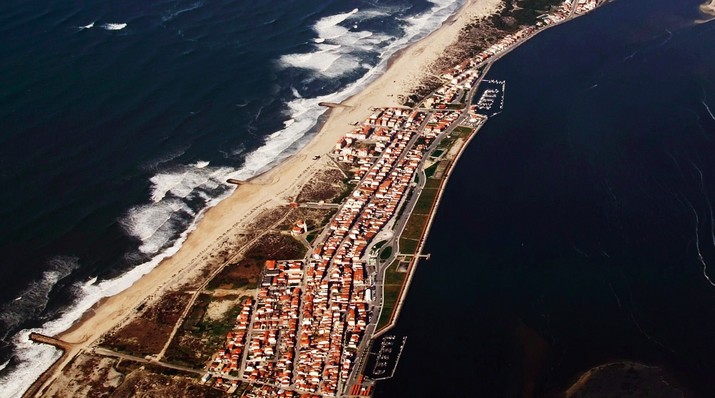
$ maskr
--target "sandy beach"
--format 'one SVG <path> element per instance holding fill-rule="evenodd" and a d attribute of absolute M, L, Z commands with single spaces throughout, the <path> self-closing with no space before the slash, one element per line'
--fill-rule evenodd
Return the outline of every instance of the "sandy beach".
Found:
<path fill-rule="evenodd" d="M 709 0 L 700 6 L 700 10 L 704 13 L 715 16 L 715 0 Z"/>
<path fill-rule="evenodd" d="M 103 301 L 71 329 L 59 336 L 63 340 L 73 344 L 73 350 L 64 357 L 67 363 L 75 354 L 88 347 L 106 332 L 128 321 L 136 308 L 142 303 L 154 300 L 170 289 L 201 276 L 202 267 L 210 256 L 228 245 L 234 231 L 248 224 L 263 210 L 288 203 L 304 183 L 320 169 L 327 166 L 328 159 L 324 156 L 319 160 L 313 160 L 313 156 L 327 154 L 342 135 L 349 131 L 352 124 L 369 116 L 371 107 L 399 105 L 398 98 L 408 95 L 424 76 L 427 69 L 457 37 L 461 29 L 475 18 L 492 14 L 499 8 L 502 0 L 468 0 L 461 10 L 436 31 L 403 51 L 391 61 L 388 70 L 361 92 L 343 102 L 344 106 L 333 108 L 321 129 L 305 147 L 275 168 L 239 187 L 227 198 L 206 212 L 194 231 L 190 233 L 180 250 L 124 291 Z M 66 364 L 61 364 L 56 369 L 61 369 Z M 48 375 L 51 383 L 53 375 Z"/>

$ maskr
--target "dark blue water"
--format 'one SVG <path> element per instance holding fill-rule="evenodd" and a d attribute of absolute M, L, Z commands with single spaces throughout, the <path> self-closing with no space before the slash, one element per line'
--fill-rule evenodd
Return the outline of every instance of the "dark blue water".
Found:
<path fill-rule="evenodd" d="M 420 263 L 396 331 L 409 336 L 395 379 L 379 384 L 377 397 L 527 397 L 556 396 L 588 368 L 613 360 L 635 360 L 662 367 L 690 396 L 715 397 L 715 224 L 712 205 L 715 198 L 715 75 L 715 22 L 697 25 L 699 0 L 619 0 L 585 17 L 543 33 L 498 62 L 489 73 L 491 78 L 507 80 L 505 112 L 489 121 L 464 154 L 449 183 L 426 246 L 432 260 Z"/>
<path fill-rule="evenodd" d="M 160 255 L 176 251 L 181 237 L 204 209 L 229 193 L 224 181 L 229 177 L 248 178 L 271 167 L 305 143 L 323 109 L 316 105 L 320 100 L 340 100 L 359 89 L 379 72 L 391 54 L 440 25 L 459 6 L 459 2 L 390 0 L 382 1 L 214 1 L 190 0 L 47 2 L 8 0 L 0 5 L 0 204 L 0 384 L 16 386 L 33 380 L 56 353 L 43 351 L 14 336 L 20 330 L 38 326 L 48 333 L 56 333 L 68 327 L 88 306 L 105 296 L 117 293 L 157 263 Z M 18 391 L 3 389 L 0 395 L 12 396 Z"/>

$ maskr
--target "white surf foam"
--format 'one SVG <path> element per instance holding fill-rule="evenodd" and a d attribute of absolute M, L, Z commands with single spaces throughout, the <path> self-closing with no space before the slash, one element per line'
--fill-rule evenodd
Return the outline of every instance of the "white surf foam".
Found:
<path fill-rule="evenodd" d="M 52 259 L 48 262 L 48 269 L 44 271 L 39 280 L 31 282 L 20 294 L 17 298 L 7 305 L 0 307 L 0 321 L 5 330 L 13 329 L 30 318 L 38 315 L 45 309 L 49 299 L 49 294 L 58 282 L 70 275 L 73 271 L 79 267 L 78 258 L 65 256 L 59 256 Z M 2 336 L 3 339 L 8 336 Z"/>
<path fill-rule="evenodd" d="M 209 162 L 200 161 L 188 166 L 175 166 L 168 170 L 158 173 L 151 178 L 151 202 L 133 207 L 120 222 L 128 234 L 140 240 L 139 252 L 148 255 L 154 255 L 169 245 L 179 232 L 185 228 L 189 220 L 196 218 L 196 213 L 188 203 L 194 203 L 193 208 L 196 208 L 196 199 L 203 200 L 214 196 L 218 192 L 226 191 L 225 182 L 235 169 L 224 167 L 209 167 Z"/>
<path fill-rule="evenodd" d="M 240 179 L 247 179 L 266 171 L 284 159 L 289 156 L 288 150 L 304 137 L 307 132 L 314 127 L 319 116 L 325 112 L 324 108 L 317 106 L 321 102 L 340 102 L 358 92 L 383 72 L 386 68 L 389 58 L 402 48 L 430 33 L 438 27 L 461 6 L 461 2 L 453 2 L 449 0 L 434 0 L 434 5 L 429 11 L 419 15 L 407 18 L 403 21 L 404 25 L 405 36 L 393 41 L 381 53 L 381 61 L 359 79 L 338 92 L 314 98 L 303 98 L 293 89 L 296 98 L 288 103 L 289 115 L 294 122 L 288 125 L 283 129 L 268 136 L 263 146 L 252 152 L 246 156 L 245 163 L 232 177 Z M 350 18 L 365 18 L 357 8 L 350 12 L 323 18 L 316 25 L 315 30 L 320 33 L 320 29 L 330 29 L 334 26 Z M 337 36 L 342 39 L 339 49 L 350 44 L 360 42 L 350 37 Z M 371 39 L 375 36 L 380 36 L 369 32 L 351 32 L 356 35 Z M 378 37 L 374 42 L 367 44 L 371 46 L 384 40 Z M 369 15 L 374 17 L 381 14 L 373 10 Z M 368 66 L 358 62 L 357 67 L 362 68 Z M 322 65 L 316 70 L 326 67 Z M 287 59 L 283 56 L 282 61 Z"/>
<path fill-rule="evenodd" d="M 352 24 L 352 30 L 340 24 L 349 20 L 371 18 L 382 15 L 373 11 L 363 12 L 356 8 L 351 11 L 321 18 L 314 24 L 313 29 L 318 36 L 312 40 L 316 45 L 313 52 L 288 54 L 280 58 L 279 63 L 284 67 L 291 67 L 311 70 L 323 76 L 333 78 L 341 76 L 361 68 L 360 55 L 373 51 L 391 38 L 384 35 L 379 35 L 369 31 L 357 31 L 357 24 Z"/>
<path fill-rule="evenodd" d="M 79 30 L 92 29 L 90 28 L 94 27 L 95 22 L 91 22 L 90 24 L 83 26 L 79 26 L 78 28 Z"/>
<path fill-rule="evenodd" d="M 396 22 L 403 30 L 403 34 L 398 39 L 368 31 L 360 31 L 356 22 L 387 15 L 390 12 L 378 10 L 361 11 L 357 9 L 347 12 L 321 18 L 312 28 L 318 36 L 312 40 L 317 44 L 312 52 L 288 54 L 280 58 L 279 64 L 287 68 L 297 68 L 309 70 L 322 77 L 335 78 L 354 72 L 365 67 L 365 63 L 360 60 L 369 54 L 378 54 L 382 63 L 397 51 L 418 39 L 427 35 L 438 27 L 461 6 L 461 2 L 455 2 L 447 0 L 432 0 L 433 6 L 425 12 Z M 352 29 L 345 26 L 352 26 Z"/>
<path fill-rule="evenodd" d="M 127 23 L 106 23 L 101 26 L 103 29 L 112 31 L 124 29 L 127 25 Z"/>
<path fill-rule="evenodd" d="M 153 203 L 158 203 L 169 193 L 181 198 L 185 198 L 198 189 L 215 189 L 217 186 L 225 181 L 225 176 L 234 170 L 227 168 L 207 168 L 208 162 L 200 161 L 190 166 L 179 166 L 175 167 L 170 170 L 160 173 L 151 178 L 152 188 L 151 198 Z"/>
<path fill-rule="evenodd" d="M 0 378 L 0 398 L 20 396 L 61 354 L 50 346 L 32 343 L 28 338 L 31 332 L 53 335 L 63 332 L 80 319 L 82 315 L 101 299 L 117 294 L 126 289 L 168 257 L 176 253 L 207 209 L 214 206 L 230 194 L 231 189 L 224 190 L 219 196 L 207 194 L 213 189 L 219 189 L 228 177 L 247 179 L 266 171 L 290 155 L 298 144 L 315 125 L 325 109 L 319 106 L 319 102 L 339 102 L 358 92 L 384 71 L 390 56 L 413 41 L 436 29 L 460 4 L 445 0 L 438 0 L 430 10 L 422 15 L 408 18 L 403 21 L 405 34 L 380 50 L 380 62 L 356 81 L 338 92 L 312 98 L 296 98 L 287 104 L 292 123 L 285 123 L 285 128 L 268 136 L 262 146 L 245 156 L 245 162 L 239 169 L 217 168 L 196 164 L 159 172 L 152 179 L 151 202 L 132 209 L 121 222 L 127 232 L 141 240 L 139 251 L 149 255 L 156 253 L 150 261 L 144 262 L 117 278 L 98 282 L 94 279 L 78 286 L 78 299 L 57 319 L 47 322 L 37 329 L 23 330 L 12 339 L 18 349 L 12 369 Z M 363 49 L 372 48 L 389 40 L 371 32 L 354 32 L 338 25 L 349 18 L 361 19 L 369 16 L 356 9 L 350 12 L 330 17 L 322 22 L 319 39 L 325 36 L 332 36 L 332 50 L 358 45 Z M 207 201 L 205 207 L 196 215 L 185 201 L 199 198 Z M 127 24 L 104 24 L 103 29 L 116 30 L 123 29 Z M 181 218 L 193 218 L 189 225 L 176 221 L 177 215 Z M 177 228 L 185 229 L 172 244 L 170 239 L 177 234 Z M 358 62 L 357 67 L 364 68 L 366 64 Z M 348 62 L 343 67 L 356 67 Z M 331 62 L 336 64 L 339 57 Z"/>
<path fill-rule="evenodd" d="M 35 332 L 50 336 L 64 332 L 79 320 L 85 312 L 102 299 L 115 295 L 125 290 L 150 271 L 166 258 L 170 257 L 178 251 L 188 236 L 195 228 L 206 210 L 216 205 L 227 196 L 228 192 L 207 202 L 206 208 L 200 212 L 194 220 L 172 245 L 150 260 L 139 265 L 119 277 L 99 282 L 94 278 L 82 284 L 77 284 L 78 297 L 72 305 L 56 319 L 45 323 L 39 328 L 23 330 L 14 336 L 12 341 L 16 348 L 12 369 L 6 374 L 0 376 L 0 398 L 14 398 L 19 396 L 46 370 L 61 356 L 61 352 L 48 345 L 34 343 L 29 338 L 30 333 Z"/>

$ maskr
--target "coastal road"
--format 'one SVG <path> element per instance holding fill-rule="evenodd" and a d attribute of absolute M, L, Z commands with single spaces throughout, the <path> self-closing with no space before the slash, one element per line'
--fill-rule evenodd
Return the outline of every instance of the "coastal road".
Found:
<path fill-rule="evenodd" d="M 172 364 L 155 360 L 152 360 L 118 352 L 104 348 L 99 347 L 95 347 L 89 350 L 92 353 L 99 355 L 131 361 L 144 364 L 152 365 L 174 370 L 195 374 L 202 376 L 207 372 L 187 367 Z M 229 376 L 224 378 L 230 378 Z"/>

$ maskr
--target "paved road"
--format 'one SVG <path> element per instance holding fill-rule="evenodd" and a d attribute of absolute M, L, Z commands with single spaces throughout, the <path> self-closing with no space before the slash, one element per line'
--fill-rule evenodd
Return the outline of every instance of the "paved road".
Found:
<path fill-rule="evenodd" d="M 199 375 L 203 375 L 207 372 L 204 371 L 160 361 L 130 355 L 99 347 L 95 347 L 89 351 L 95 354 L 122 359 L 144 364 L 148 364 L 161 367 Z M 230 378 L 229 376 L 224 378 Z"/>

